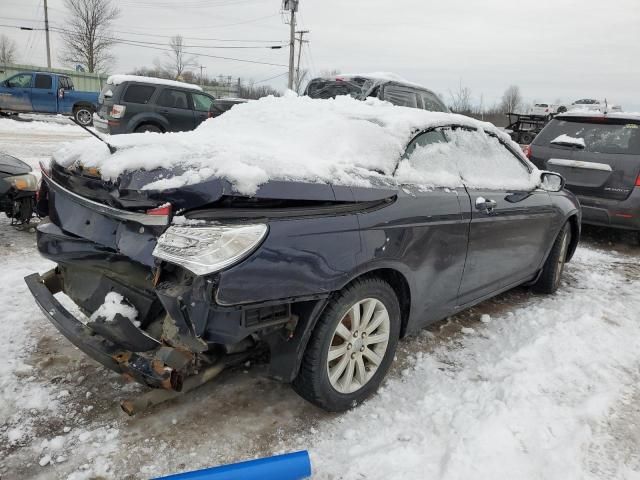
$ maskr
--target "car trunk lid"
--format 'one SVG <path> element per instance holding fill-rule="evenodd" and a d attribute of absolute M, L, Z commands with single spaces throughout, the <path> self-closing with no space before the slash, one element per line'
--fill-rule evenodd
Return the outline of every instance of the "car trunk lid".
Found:
<path fill-rule="evenodd" d="M 531 146 L 531 160 L 540 168 L 557 172 L 564 176 L 568 188 L 578 195 L 605 198 L 615 200 L 625 200 L 635 188 L 640 169 L 640 121 L 597 115 L 584 117 L 568 116 L 556 118 L 545 127 L 536 138 Z"/>

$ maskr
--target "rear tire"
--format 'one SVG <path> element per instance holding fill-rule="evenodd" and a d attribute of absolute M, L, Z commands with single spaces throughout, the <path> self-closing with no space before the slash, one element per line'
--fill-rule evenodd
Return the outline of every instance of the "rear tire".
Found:
<path fill-rule="evenodd" d="M 135 133 L 153 132 L 154 133 L 163 133 L 162 128 L 161 130 L 158 126 L 151 124 L 144 124 L 136 128 Z"/>
<path fill-rule="evenodd" d="M 528 133 L 525 133 L 520 135 L 520 142 L 518 142 L 525 145 L 529 145 L 533 141 L 534 137 L 532 134 Z"/>
<path fill-rule="evenodd" d="M 73 113 L 74 119 L 79 123 L 84 126 L 88 126 L 92 125 L 93 121 L 93 112 L 91 107 L 85 106 L 81 106 L 74 108 Z"/>
<path fill-rule="evenodd" d="M 299 373 L 293 383 L 294 390 L 308 401 L 328 411 L 337 412 L 344 411 L 363 401 L 376 391 L 384 378 L 393 360 L 400 332 L 401 316 L 398 299 L 393 289 L 385 282 L 375 277 L 356 281 L 337 294 L 330 302 L 316 325 L 304 355 Z"/>
<path fill-rule="evenodd" d="M 555 293 L 560 285 L 562 275 L 566 261 L 568 250 L 571 240 L 571 230 L 570 226 L 567 222 L 560 231 L 556 239 L 543 268 L 541 275 L 533 286 L 533 290 L 538 293 L 549 294 Z"/>

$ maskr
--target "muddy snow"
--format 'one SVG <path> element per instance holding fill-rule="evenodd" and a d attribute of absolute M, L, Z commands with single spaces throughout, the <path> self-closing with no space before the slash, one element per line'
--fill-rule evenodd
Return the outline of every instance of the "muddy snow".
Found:
<path fill-rule="evenodd" d="M 38 479 L 145 478 L 282 452 L 310 449 L 315 479 L 423 479 L 516 478 L 521 479 L 640 478 L 640 317 L 640 264 L 640 249 L 629 234 L 589 228 L 572 264 L 568 264 L 562 289 L 554 296 L 538 296 L 521 287 L 437 324 L 401 343 L 393 370 L 378 395 L 344 415 L 327 414 L 305 403 L 288 387 L 263 377 L 264 365 L 252 363 L 224 373 L 219 379 L 177 400 L 130 419 L 119 410 L 118 401 L 138 394 L 144 388 L 121 380 L 74 348 L 40 313 L 22 280 L 25 275 L 52 267 L 35 252 L 35 234 L 28 228 L 16 229 L 0 218 L 0 307 L 0 352 L 0 479 Z M 0 129 L 0 148 L 20 157 L 22 151 L 35 164 L 49 149 L 39 145 L 64 142 L 83 135 L 59 125 L 22 130 Z"/>

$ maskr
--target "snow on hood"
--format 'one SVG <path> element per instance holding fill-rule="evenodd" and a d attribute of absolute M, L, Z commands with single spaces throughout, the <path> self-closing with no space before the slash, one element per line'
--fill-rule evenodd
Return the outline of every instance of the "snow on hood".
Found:
<path fill-rule="evenodd" d="M 199 183 L 215 176 L 225 178 L 241 194 L 254 195 L 260 185 L 272 180 L 286 180 L 370 187 L 372 176 L 391 176 L 408 142 L 417 130 L 440 125 L 457 124 L 489 130 L 509 142 L 508 136 L 491 125 L 464 116 L 395 106 L 373 98 L 361 101 L 345 96 L 323 100 L 289 94 L 284 97 L 269 97 L 239 105 L 223 115 L 206 121 L 194 131 L 164 134 L 150 133 L 114 136 L 108 141 L 119 149 L 111 156 L 105 144 L 93 139 L 69 144 L 54 154 L 54 161 L 65 167 L 80 163 L 85 167 L 98 167 L 104 180 L 114 180 L 125 171 L 138 170 L 173 169 L 178 175 L 153 181 L 145 189 L 161 190 Z"/>

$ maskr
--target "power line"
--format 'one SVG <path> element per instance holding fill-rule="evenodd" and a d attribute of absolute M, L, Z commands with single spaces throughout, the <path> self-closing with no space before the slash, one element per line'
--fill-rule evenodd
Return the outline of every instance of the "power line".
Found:
<path fill-rule="evenodd" d="M 282 73 L 272 77 L 270 77 L 253 83 L 256 84 L 265 82 L 278 78 L 288 74 L 290 72 L 286 71 Z"/>

